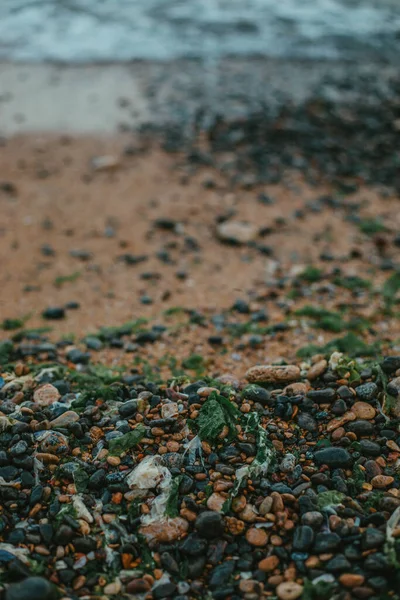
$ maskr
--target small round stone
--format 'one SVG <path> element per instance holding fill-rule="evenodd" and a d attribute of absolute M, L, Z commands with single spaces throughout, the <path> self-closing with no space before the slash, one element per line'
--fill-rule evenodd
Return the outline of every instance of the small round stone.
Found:
<path fill-rule="evenodd" d="M 374 477 L 373 477 L 371 481 L 372 486 L 377 489 L 383 489 L 393 484 L 394 480 L 393 476 L 378 475 Z"/>
<path fill-rule="evenodd" d="M 258 567 L 261 571 L 268 572 L 272 571 L 278 567 L 279 563 L 280 562 L 278 557 L 274 555 L 272 555 L 268 557 L 263 559 L 258 563 Z"/>
<path fill-rule="evenodd" d="M 287 581 L 288 582 L 283 582 L 278 585 L 276 589 L 277 595 L 280 600 L 295 600 L 300 597 L 303 591 L 303 586 L 295 582 L 291 582 Z"/>
<path fill-rule="evenodd" d="M 355 414 L 357 418 L 367 420 L 374 419 L 376 415 L 376 410 L 369 404 L 365 402 L 359 401 L 352 406 L 351 411 Z"/>
<path fill-rule="evenodd" d="M 365 579 L 364 575 L 349 573 L 343 573 L 339 578 L 340 583 L 345 587 L 350 588 L 354 588 L 360 586 L 364 583 Z"/>
<path fill-rule="evenodd" d="M 264 529 L 254 527 L 249 529 L 246 533 L 246 539 L 251 546 L 261 547 L 265 546 L 268 541 L 268 535 Z"/>

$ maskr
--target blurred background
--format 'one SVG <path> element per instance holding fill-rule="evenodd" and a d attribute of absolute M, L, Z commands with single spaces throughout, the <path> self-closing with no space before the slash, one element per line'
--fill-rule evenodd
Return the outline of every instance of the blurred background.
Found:
<path fill-rule="evenodd" d="M 396 67 L 400 41 L 400 8 L 395 0 L 229 0 L 1 0 L 0 10 L 0 132 L 7 133 L 30 130 L 114 131 L 122 125 L 126 128 L 146 122 L 189 119 L 200 105 L 215 113 L 219 111 L 232 115 L 242 114 L 257 103 L 270 102 L 281 93 L 296 101 L 301 100 L 325 77 L 351 78 L 365 68 L 370 76 L 384 80 L 388 76 L 381 68 Z M 135 105 L 121 114 L 121 98 L 128 98 Z"/>
<path fill-rule="evenodd" d="M 36 61 L 89 62 L 108 62 L 138 59 L 165 60 L 188 56 L 210 60 L 226 55 L 242 56 L 251 54 L 284 58 L 302 58 L 348 60 L 394 59 L 398 54 L 400 39 L 400 19 L 398 2 L 394 0 L 242 0 L 2 0 L 0 8 L 0 56 L 4 59 Z"/>

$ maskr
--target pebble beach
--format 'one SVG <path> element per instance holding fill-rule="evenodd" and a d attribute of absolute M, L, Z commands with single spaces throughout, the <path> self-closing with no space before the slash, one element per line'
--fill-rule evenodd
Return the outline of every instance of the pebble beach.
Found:
<path fill-rule="evenodd" d="M 191 60 L 113 65 L 1 64 L 0 69 L 0 207 L 0 600 L 398 600 L 400 596 L 400 226 L 399 195 L 400 82 L 389 53 L 374 64 L 253 58 L 224 58 L 212 67 Z M 15 52 L 39 47 L 40 35 Z"/>

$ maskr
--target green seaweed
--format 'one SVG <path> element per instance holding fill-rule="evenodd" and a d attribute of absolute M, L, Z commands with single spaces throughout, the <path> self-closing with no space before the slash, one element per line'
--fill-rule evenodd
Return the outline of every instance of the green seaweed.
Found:
<path fill-rule="evenodd" d="M 13 350 L 13 344 L 10 340 L 7 340 L 0 342 L 0 365 L 3 366 L 10 362 Z"/>
<path fill-rule="evenodd" d="M 372 285 L 370 281 L 357 276 L 339 276 L 334 278 L 333 283 L 338 286 L 349 290 L 353 292 L 358 291 L 362 289 L 370 289 Z"/>
<path fill-rule="evenodd" d="M 238 419 L 241 415 L 240 411 L 226 398 L 220 395 L 216 392 L 212 392 L 201 408 L 197 419 L 195 423 L 198 429 L 198 434 L 201 440 L 216 442 L 224 426 L 227 425 L 229 429 L 228 439 L 232 439 L 237 435 L 236 426 Z"/>
<path fill-rule="evenodd" d="M 137 333 L 142 330 L 144 325 L 148 324 L 148 319 L 144 318 L 138 318 L 138 319 L 127 322 L 119 326 L 113 327 L 103 327 L 99 329 L 99 331 L 93 334 L 96 338 L 97 337 L 103 341 L 109 340 L 115 337 L 117 338 L 121 337 L 125 335 L 130 335 L 134 333 Z"/>
<path fill-rule="evenodd" d="M 387 231 L 387 227 L 382 223 L 380 219 L 374 218 L 363 219 L 359 224 L 360 231 L 366 235 L 370 236 Z"/>
<path fill-rule="evenodd" d="M 382 293 L 386 308 L 390 309 L 395 302 L 397 294 L 400 290 L 400 272 L 395 272 L 386 280 L 384 284 L 382 289 Z"/>
<path fill-rule="evenodd" d="M 332 583 L 321 581 L 315 584 L 309 580 L 305 578 L 303 592 L 301 596 L 302 600 L 333 600 L 336 589 L 336 585 Z"/>
<path fill-rule="evenodd" d="M 310 266 L 312 265 L 306 267 L 302 273 L 300 274 L 300 278 L 310 283 L 314 283 L 315 282 L 320 281 L 323 275 L 323 271 L 320 269 L 314 266 Z"/>
<path fill-rule="evenodd" d="M 62 276 L 57 276 L 54 280 L 54 285 L 57 287 L 61 287 L 63 284 L 72 282 L 76 281 L 82 274 L 81 271 L 76 271 L 71 274 Z"/>
<path fill-rule="evenodd" d="M 89 480 L 89 476 L 83 468 L 78 468 L 80 469 L 76 469 L 73 473 L 73 477 L 76 489 L 78 493 L 84 493 L 86 490 L 88 486 Z"/>
<path fill-rule="evenodd" d="M 379 343 L 375 342 L 371 344 L 368 344 L 352 332 L 349 332 L 341 338 L 333 339 L 324 346 L 312 345 L 305 346 L 297 351 L 297 356 L 301 358 L 307 358 L 320 353 L 328 355 L 335 351 L 343 352 L 351 357 L 364 356 L 371 356 L 376 355 L 379 349 Z"/>
<path fill-rule="evenodd" d="M 182 361 L 182 367 L 186 369 L 196 371 L 196 372 L 204 370 L 204 357 L 198 354 L 192 354 L 187 358 Z"/>
<path fill-rule="evenodd" d="M 115 456 L 119 456 L 123 453 L 128 451 L 138 444 L 139 444 L 143 437 L 145 437 L 146 431 L 146 427 L 142 424 L 138 424 L 136 428 L 120 437 L 111 439 L 109 442 L 109 451 L 110 455 Z"/>
<path fill-rule="evenodd" d="M 170 492 L 166 505 L 165 513 L 168 517 L 173 518 L 177 517 L 179 514 L 178 501 L 179 503 L 179 487 L 183 477 L 182 475 L 177 475 L 179 476 L 174 477 L 172 481 Z"/>
<path fill-rule="evenodd" d="M 343 499 L 345 498 L 345 494 L 334 490 L 329 490 L 331 491 L 327 491 L 319 493 L 317 499 L 318 509 L 321 510 L 326 509 L 324 508 L 334 507 L 342 503 Z"/>

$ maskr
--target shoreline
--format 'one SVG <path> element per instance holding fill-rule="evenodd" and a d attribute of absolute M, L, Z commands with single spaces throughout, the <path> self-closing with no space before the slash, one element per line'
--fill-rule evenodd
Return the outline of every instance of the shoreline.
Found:
<path fill-rule="evenodd" d="M 285 103 L 302 103 L 317 92 L 337 103 L 358 103 L 364 96 L 366 82 L 374 81 L 373 86 L 384 95 L 389 93 L 388 82 L 397 74 L 394 65 L 349 63 L 324 61 L 290 61 L 252 57 L 244 59 L 223 59 L 210 66 L 191 58 L 164 63 L 141 61 L 125 63 L 73 65 L 0 62 L 0 135 L 7 136 L 22 133 L 54 132 L 78 134 L 112 134 L 121 131 L 134 131 L 148 123 L 159 127 L 169 123 L 188 125 L 199 110 L 204 110 L 210 119 L 222 113 L 227 120 L 247 115 L 262 106 L 273 108 Z"/>

